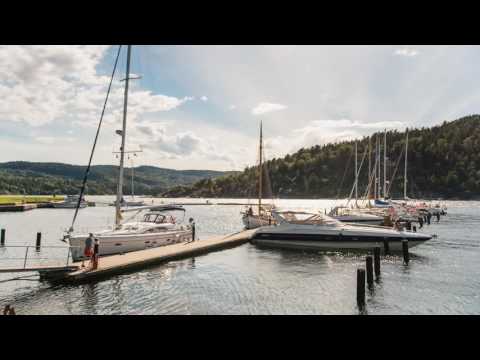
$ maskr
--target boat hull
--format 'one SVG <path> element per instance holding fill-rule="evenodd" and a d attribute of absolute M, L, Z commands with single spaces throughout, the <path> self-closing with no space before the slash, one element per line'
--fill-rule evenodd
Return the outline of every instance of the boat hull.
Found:
<path fill-rule="evenodd" d="M 151 248 L 163 246 L 189 241 L 192 239 L 192 232 L 189 230 L 174 230 L 172 231 L 164 231 L 156 233 L 121 235 L 107 235 L 97 234 L 93 236 L 99 240 L 99 256 L 119 254 Z M 85 241 L 88 235 L 83 235 L 71 236 L 70 241 L 72 260 L 77 261 L 85 259 L 84 254 Z"/>
<path fill-rule="evenodd" d="M 409 248 L 417 246 L 431 239 L 430 235 L 408 232 L 400 232 L 388 231 L 381 233 L 382 229 L 376 229 L 374 228 L 361 230 L 352 228 L 345 231 L 340 231 L 336 228 L 319 230 L 312 227 L 302 230 L 300 226 L 292 229 L 283 229 L 279 226 L 270 228 L 262 228 L 256 231 L 252 238 L 252 243 L 262 245 L 276 247 L 306 249 L 319 250 L 348 250 L 371 249 L 377 246 L 383 247 L 387 241 L 389 248 L 393 252 L 402 250 L 402 240 L 408 240 L 408 244 Z"/>
<path fill-rule="evenodd" d="M 77 203 L 54 203 L 52 204 L 53 208 L 59 208 L 70 209 L 74 209 L 77 207 Z M 79 207 L 79 208 L 83 208 L 87 207 L 87 203 L 81 203 Z"/>
<path fill-rule="evenodd" d="M 242 218 L 243 223 L 246 229 L 253 229 L 265 226 L 269 226 L 275 224 L 275 223 L 274 219 L 270 218 L 261 217 L 257 215 L 244 215 Z"/>
<path fill-rule="evenodd" d="M 379 217 L 365 217 L 357 216 L 343 215 L 339 215 L 337 216 L 333 216 L 331 217 L 335 219 L 342 222 L 355 223 L 362 224 L 377 225 L 381 225 L 384 223 L 384 219 Z"/>

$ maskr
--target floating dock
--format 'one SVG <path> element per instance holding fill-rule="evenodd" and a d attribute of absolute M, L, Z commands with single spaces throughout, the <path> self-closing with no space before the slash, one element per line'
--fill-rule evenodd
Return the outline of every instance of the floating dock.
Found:
<path fill-rule="evenodd" d="M 0 205 L 0 212 L 18 212 L 30 210 L 37 208 L 37 204 L 7 204 L 5 205 Z"/>
<path fill-rule="evenodd" d="M 90 270 L 87 268 L 81 268 L 81 262 L 76 262 L 71 265 L 79 270 L 67 272 L 67 268 L 62 274 L 54 270 L 50 279 L 63 282 L 72 283 L 86 282 L 133 270 L 168 261 L 182 259 L 224 249 L 243 244 L 249 241 L 255 230 L 246 230 L 234 234 L 223 236 L 219 236 L 192 242 L 176 244 L 131 252 L 120 255 L 105 256 L 100 258 L 98 268 L 94 270 Z M 42 273 L 44 278 L 49 279 L 49 271 Z M 84 264 L 89 265 L 87 261 Z"/>

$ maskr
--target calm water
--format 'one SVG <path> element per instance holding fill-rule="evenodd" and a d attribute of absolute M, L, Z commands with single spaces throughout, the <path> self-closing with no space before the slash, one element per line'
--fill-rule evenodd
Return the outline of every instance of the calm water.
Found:
<path fill-rule="evenodd" d="M 235 248 L 153 267 L 137 272 L 120 275 L 99 282 L 77 286 L 56 286 L 29 280 L 3 281 L 20 275 L 0 274 L 0 306 L 10 303 L 15 306 L 17 314 L 359 314 L 356 305 L 356 269 L 364 264 L 364 255 L 332 253 L 325 254 L 290 250 L 265 249 L 246 244 Z M 448 213 L 440 222 L 424 227 L 423 231 L 439 235 L 427 243 L 411 250 L 411 260 L 408 267 L 404 266 L 400 257 L 392 256 L 382 261 L 382 279 L 373 293 L 367 293 L 367 314 L 480 314 L 480 202 L 446 202 Z M 0 227 L 7 229 L 7 245 L 33 245 L 37 230 L 43 233 L 42 243 L 46 245 L 65 245 L 59 241 L 64 229 L 69 226 L 73 212 L 67 209 L 39 209 L 23 213 L 0 213 Z M 241 230 L 242 225 L 239 213 L 243 206 L 187 206 L 186 221 L 190 216 L 195 218 L 200 239 L 213 234 L 225 234 Z M 113 223 L 113 207 L 99 206 L 80 210 L 77 230 L 95 229 Z M 300 209 L 330 208 L 334 202 L 329 200 L 277 200 L 277 205 Z M 90 197 L 89 200 L 108 202 L 111 197 Z M 59 262 L 66 255 L 58 250 Z"/>

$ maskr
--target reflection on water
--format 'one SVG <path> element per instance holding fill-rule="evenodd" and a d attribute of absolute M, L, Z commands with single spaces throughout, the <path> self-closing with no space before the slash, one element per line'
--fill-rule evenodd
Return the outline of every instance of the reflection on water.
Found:
<path fill-rule="evenodd" d="M 172 262 L 78 286 L 52 285 L 46 282 L 18 281 L 0 283 L 0 305 L 14 304 L 17 313 L 28 314 L 358 314 L 356 303 L 356 269 L 365 265 L 365 254 L 332 252 L 325 253 L 262 248 L 247 244 L 238 247 L 188 259 Z M 404 266 L 402 256 L 391 255 L 382 259 L 380 279 L 372 290 L 366 292 L 366 311 L 369 315 L 382 314 L 480 314 L 480 279 L 477 275 L 480 269 L 478 231 L 480 227 L 480 202 L 448 202 L 448 215 L 439 222 L 424 226 L 421 231 L 438 234 L 436 238 L 411 250 L 409 266 Z M 41 231 L 43 244 L 59 245 L 63 229 L 68 226 L 73 213 L 66 209 L 38 209 L 24 213 L 0 213 L 0 227 L 7 228 L 7 244 L 34 244 L 36 231 Z M 239 231 L 242 226 L 239 212 L 243 206 L 187 206 L 187 217 L 195 218 L 200 239 L 215 234 L 223 234 Z M 90 228 L 113 224 L 113 208 L 100 206 L 80 210 L 79 227 Z M 280 200 L 278 205 L 307 209 L 328 209 L 334 202 L 327 200 Z M 11 275 L 1 274 L 0 281 L 7 279 Z"/>

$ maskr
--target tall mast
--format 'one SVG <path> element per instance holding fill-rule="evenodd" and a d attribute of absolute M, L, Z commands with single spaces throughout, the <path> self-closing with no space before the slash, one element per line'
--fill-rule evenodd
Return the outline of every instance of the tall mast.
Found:
<path fill-rule="evenodd" d="M 121 134 L 122 138 L 120 152 L 120 158 L 119 173 L 117 193 L 115 223 L 117 227 L 120 225 L 121 219 L 120 209 L 121 205 L 121 201 L 123 193 L 123 186 L 124 164 L 125 147 L 126 129 L 127 114 L 128 94 L 130 68 L 131 46 L 132 45 L 128 45 L 127 52 L 126 75 L 125 81 L 124 104 L 122 130 Z"/>
<path fill-rule="evenodd" d="M 260 133 L 259 154 L 259 196 L 258 213 L 260 216 L 261 212 L 261 208 L 262 190 L 263 172 L 262 155 L 263 151 L 262 126 L 262 119 L 260 122 Z"/>
<path fill-rule="evenodd" d="M 369 136 L 368 149 L 368 180 L 367 184 L 371 183 L 370 182 L 371 176 L 371 136 Z M 368 199 L 370 199 L 371 191 L 371 186 L 368 186 L 367 200 Z"/>
<path fill-rule="evenodd" d="M 405 161 L 404 178 L 404 199 L 407 199 L 407 171 L 408 153 L 408 127 L 406 130 L 406 135 L 405 154 Z"/>
<path fill-rule="evenodd" d="M 385 128 L 384 137 L 384 174 L 383 195 L 385 200 L 387 196 L 386 188 L 387 190 L 386 182 L 387 184 L 387 176 L 386 178 L 387 171 L 387 167 L 386 148 L 386 130 Z"/>
<path fill-rule="evenodd" d="M 131 169 L 131 173 L 132 177 L 131 178 L 132 194 L 132 199 L 134 199 L 134 171 L 133 160 L 132 158 L 131 167 L 132 165 Z"/>
<path fill-rule="evenodd" d="M 375 171 L 374 178 L 374 198 L 377 199 L 377 191 L 378 183 L 377 176 L 378 170 L 377 172 L 378 166 L 378 134 L 375 139 L 375 164 L 374 173 Z"/>
<path fill-rule="evenodd" d="M 357 140 L 355 140 L 355 204 L 357 207 L 358 193 L 358 177 L 357 160 Z"/>

